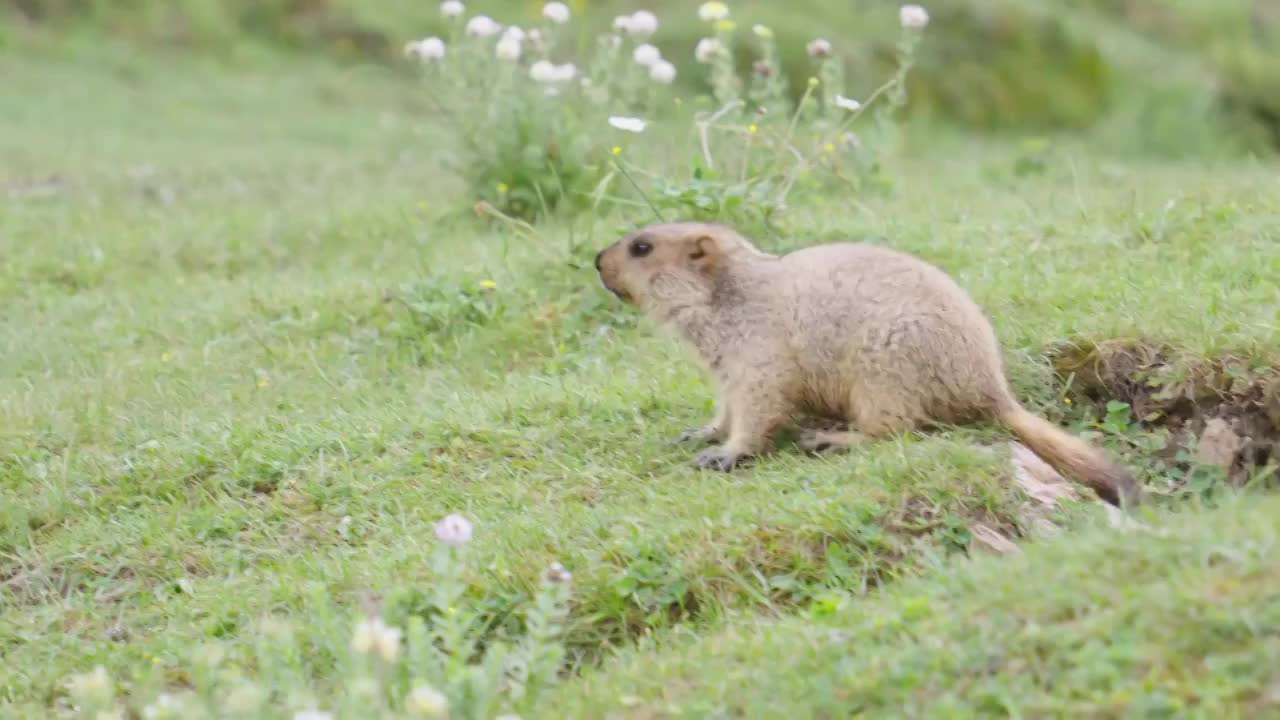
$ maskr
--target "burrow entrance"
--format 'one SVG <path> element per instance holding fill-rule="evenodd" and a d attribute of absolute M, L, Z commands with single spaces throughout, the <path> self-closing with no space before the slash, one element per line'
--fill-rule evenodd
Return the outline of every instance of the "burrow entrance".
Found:
<path fill-rule="evenodd" d="M 1275 484 L 1280 476 L 1280 364 L 1261 364 L 1230 355 L 1209 360 L 1184 358 L 1167 345 L 1117 340 L 1100 343 L 1065 343 L 1050 349 L 1048 354 L 1055 371 L 1074 397 L 1092 404 L 1102 417 L 1123 409 L 1117 403 L 1128 404 L 1127 415 L 1141 431 L 1166 435 L 1162 447 L 1157 442 L 1145 448 L 1157 465 L 1184 474 L 1194 467 L 1219 467 L 1234 486 L 1254 480 Z"/>

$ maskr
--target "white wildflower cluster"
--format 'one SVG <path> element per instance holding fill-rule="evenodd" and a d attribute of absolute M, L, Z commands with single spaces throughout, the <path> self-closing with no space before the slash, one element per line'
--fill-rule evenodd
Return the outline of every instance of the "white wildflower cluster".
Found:
<path fill-rule="evenodd" d="M 369 617 L 357 624 L 351 642 L 352 649 L 360 655 L 374 654 L 387 663 L 394 662 L 399 655 L 402 632 L 399 628 L 387 626 L 380 617 Z"/>
<path fill-rule="evenodd" d="M 661 84 L 669 84 L 674 81 L 677 71 L 673 64 L 663 58 L 659 49 L 655 46 L 647 43 L 637 45 L 633 52 L 633 58 L 635 62 L 646 69 L 651 79 Z"/>
<path fill-rule="evenodd" d="M 624 33 L 638 39 L 644 39 L 653 35 L 658 30 L 658 19 L 652 12 L 645 10 L 640 10 L 628 15 L 619 16 L 614 19 L 613 26 L 614 30 L 620 33 Z"/>
<path fill-rule="evenodd" d="M 514 25 L 505 26 L 488 15 L 478 14 L 467 19 L 461 25 L 464 35 L 474 41 L 496 39 L 492 48 L 493 56 L 504 63 L 519 63 L 526 55 L 535 54 L 528 67 L 529 77 L 535 81 L 550 86 L 562 85 L 581 76 L 578 67 L 571 62 L 556 63 L 549 59 L 543 33 L 537 29 L 526 30 Z M 615 49 L 621 46 L 624 35 L 638 42 L 632 56 L 653 82 L 666 85 L 673 83 L 678 74 L 675 64 L 663 58 L 657 47 L 645 41 L 658 30 L 659 22 L 657 16 L 649 10 L 639 10 L 614 19 L 613 28 L 618 33 L 604 37 L 606 45 Z M 405 44 L 404 55 L 427 63 L 443 62 L 447 54 L 445 42 L 439 37 L 430 37 Z M 573 14 L 565 2 L 547 2 L 542 9 L 542 18 L 553 26 L 568 24 Z M 461 22 L 467 7 L 458 0 L 448 0 L 440 5 L 440 12 L 444 17 Z"/>
<path fill-rule="evenodd" d="M 441 60 L 445 57 L 446 51 L 445 43 L 439 37 L 429 37 L 406 44 L 404 51 L 406 56 L 419 59 L 424 62 L 433 62 Z"/>
<path fill-rule="evenodd" d="M 526 220 L 586 197 L 605 197 L 597 191 L 619 176 L 641 189 L 620 163 L 598 163 L 601 154 L 624 155 L 626 134 L 645 133 L 663 107 L 687 107 L 683 98 L 662 92 L 681 78 L 682 65 L 664 56 L 665 44 L 657 32 L 666 21 L 647 8 L 620 13 L 590 47 L 591 57 L 577 58 L 568 46 L 575 14 L 568 2 L 543 0 L 540 12 L 526 28 L 470 11 L 463 0 L 446 0 L 438 5 L 457 47 L 433 36 L 407 43 L 404 55 L 440 69 L 435 79 L 450 84 L 456 94 L 435 93 L 437 107 L 469 141 L 468 183 L 480 202 L 475 207 Z M 904 79 L 913 64 L 915 50 L 931 18 L 919 3 L 898 6 L 900 71 L 863 99 L 847 96 L 843 50 L 826 37 L 812 38 L 803 46 L 812 70 L 802 97 L 793 97 L 774 28 L 738 18 L 738 10 L 719 0 L 700 1 L 687 11 L 700 27 L 688 69 L 706 75 L 715 112 L 694 114 L 703 161 L 708 168 L 715 164 L 708 130 L 719 128 L 758 139 L 749 144 L 767 153 L 778 149 L 778 128 L 814 134 L 812 155 L 836 159 L 835 146 L 863 146 L 846 140 L 846 123 L 855 123 L 874 101 L 899 109 L 906 102 Z M 436 534 L 445 545 L 464 545 L 470 540 L 470 523 L 453 515 L 441 521 Z M 538 175 L 513 171 L 532 163 L 548 165 L 557 184 L 544 183 Z M 736 60 L 744 44 L 755 57 L 747 73 Z M 794 186 L 797 175 L 778 180 L 783 193 Z M 485 143 L 485 137 L 512 137 L 512 142 Z M 794 137 L 788 152 L 796 155 Z"/>
<path fill-rule="evenodd" d="M 533 63 L 530 68 L 530 77 L 537 82 L 548 84 L 568 82 L 574 79 L 578 73 L 576 66 L 572 63 L 556 64 L 546 60 L 540 60 Z"/>

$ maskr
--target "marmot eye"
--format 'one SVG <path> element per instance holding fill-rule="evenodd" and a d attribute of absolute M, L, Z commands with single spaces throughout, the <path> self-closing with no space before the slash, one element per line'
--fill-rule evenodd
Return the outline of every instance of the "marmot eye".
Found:
<path fill-rule="evenodd" d="M 641 240 L 637 240 L 630 245 L 629 252 L 632 257 L 639 258 L 649 255 L 653 249 L 651 244 Z"/>

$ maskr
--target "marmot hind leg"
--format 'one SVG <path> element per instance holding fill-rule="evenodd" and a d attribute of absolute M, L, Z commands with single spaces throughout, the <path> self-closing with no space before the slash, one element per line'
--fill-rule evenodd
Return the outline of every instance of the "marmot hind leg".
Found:
<path fill-rule="evenodd" d="M 797 444 L 801 449 L 812 453 L 833 454 L 845 452 L 851 448 L 870 440 L 866 434 L 851 430 L 805 429 L 800 432 Z"/>

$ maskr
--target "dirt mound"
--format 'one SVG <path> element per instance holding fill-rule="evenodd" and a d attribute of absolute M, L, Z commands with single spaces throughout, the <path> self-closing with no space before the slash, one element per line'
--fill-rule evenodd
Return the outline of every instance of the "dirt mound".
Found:
<path fill-rule="evenodd" d="M 1119 401 L 1128 404 L 1134 422 L 1147 431 L 1167 430 L 1167 443 L 1156 453 L 1169 467 L 1214 466 L 1222 468 L 1235 485 L 1262 475 L 1275 479 L 1280 461 L 1280 367 L 1276 363 L 1260 364 L 1229 355 L 1211 360 L 1188 360 L 1165 345 L 1119 340 L 1102 343 L 1065 343 L 1050 350 L 1049 356 L 1054 368 L 1073 393 L 1107 413 L 1109 404 Z"/>

